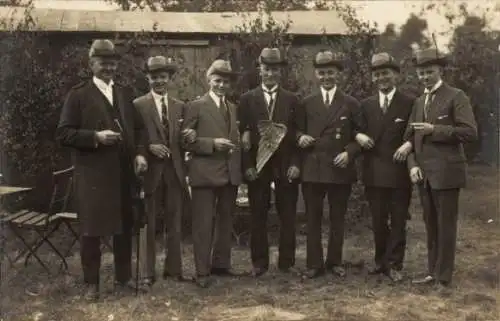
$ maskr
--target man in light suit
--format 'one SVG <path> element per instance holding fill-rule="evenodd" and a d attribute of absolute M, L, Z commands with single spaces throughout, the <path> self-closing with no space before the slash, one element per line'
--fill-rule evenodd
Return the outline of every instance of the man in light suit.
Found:
<path fill-rule="evenodd" d="M 408 157 L 407 163 L 412 182 L 418 184 L 427 234 L 428 262 L 428 273 L 424 278 L 413 280 L 413 284 L 427 284 L 431 283 L 446 287 L 451 283 L 454 267 L 457 227 L 459 191 L 466 185 L 466 174 L 467 164 L 463 145 L 476 140 L 478 136 L 476 122 L 469 99 L 462 90 L 450 86 L 441 79 L 443 70 L 446 63 L 446 58 L 440 54 L 436 48 L 429 48 L 415 52 L 414 62 L 418 78 L 425 87 L 424 94 L 415 101 L 409 124 L 405 135 L 408 139 L 407 144 L 413 146 L 413 151 Z"/>
<path fill-rule="evenodd" d="M 407 216 L 412 194 L 411 182 L 407 171 L 406 160 L 411 149 L 403 144 L 404 133 L 411 113 L 414 97 L 409 96 L 396 88 L 400 69 L 394 58 L 386 52 L 383 52 L 373 55 L 371 62 L 372 79 L 378 90 L 377 94 L 365 99 L 361 103 L 366 125 L 362 132 L 356 135 L 356 140 L 364 149 L 363 156 L 363 169 L 362 176 L 365 187 L 365 193 L 370 207 L 375 243 L 375 266 L 370 272 L 374 274 L 384 273 L 393 281 L 402 281 L 402 275 L 398 272 L 402 269 L 406 243 L 406 228 Z"/>
<path fill-rule="evenodd" d="M 156 224 L 158 215 L 163 214 L 166 231 L 166 255 L 163 273 L 163 278 L 172 277 L 180 281 L 186 280 L 182 275 L 181 226 L 184 199 L 187 188 L 185 171 L 184 152 L 180 145 L 181 139 L 194 140 L 194 131 L 181 133 L 181 127 L 185 111 L 185 104 L 169 95 L 167 91 L 169 81 L 178 68 L 170 60 L 163 56 L 156 56 L 148 59 L 146 66 L 147 78 L 151 89 L 149 93 L 134 100 L 134 105 L 141 115 L 145 126 L 143 141 L 147 142 L 147 158 L 149 166 L 145 176 L 144 185 L 146 200 L 147 224 L 141 229 L 140 240 L 143 255 L 141 259 L 142 281 L 145 289 L 149 289 L 156 280 L 155 266 L 156 258 Z"/>
<path fill-rule="evenodd" d="M 298 195 L 298 180 L 300 172 L 300 152 L 296 142 L 295 111 L 299 102 L 295 94 L 282 88 L 279 83 L 282 69 L 287 63 L 278 48 L 264 48 L 259 57 L 259 70 L 262 81 L 261 85 L 245 93 L 241 96 L 239 108 L 240 132 L 244 133 L 242 140 L 248 135 L 250 139 L 250 148 L 243 151 L 243 171 L 248 184 L 248 193 L 252 216 L 251 241 L 251 252 L 253 268 L 253 275 L 257 277 L 265 273 L 269 267 L 269 251 L 267 221 L 271 197 L 271 182 L 275 183 L 275 196 L 277 212 L 280 219 L 280 235 L 278 268 L 284 272 L 293 272 L 295 261 L 296 239 L 295 231 L 296 211 Z M 259 132 L 259 121 L 270 121 L 286 126 L 286 134 L 275 151 L 259 173 L 257 173 L 257 157 L 261 136 Z"/>
<path fill-rule="evenodd" d="M 192 229 L 196 275 L 195 281 L 198 286 L 205 288 L 211 284 L 211 275 L 228 276 L 238 275 L 231 269 L 231 249 L 232 215 L 236 206 L 237 191 L 242 178 L 241 167 L 240 136 L 237 123 L 237 109 L 235 105 L 227 101 L 226 97 L 230 88 L 232 78 L 236 75 L 232 70 L 229 62 L 224 60 L 215 60 L 209 68 L 206 74 L 210 89 L 208 93 L 196 100 L 189 103 L 183 129 L 195 129 L 197 136 L 193 143 L 187 143 L 186 148 L 191 154 L 191 158 L 188 162 L 188 175 L 192 193 Z"/>
<path fill-rule="evenodd" d="M 302 160 L 302 185 L 307 217 L 307 268 L 306 277 L 315 278 L 323 274 L 327 270 L 340 277 L 344 277 L 346 273 L 342 265 L 345 216 L 353 183 L 357 181 L 357 176 L 354 159 L 361 153 L 361 146 L 355 141 L 355 136 L 363 127 L 363 115 L 358 101 L 354 98 L 341 91 L 337 84 L 343 69 L 343 61 L 330 50 L 318 52 L 314 60 L 315 74 L 320 84 L 320 88 L 315 92 L 304 98 L 297 113 L 298 137 L 298 145 L 303 149 Z M 326 262 L 323 259 L 323 254 L 321 226 L 323 214 L 323 201 L 326 194 L 328 198 L 330 221 L 329 241 Z"/>

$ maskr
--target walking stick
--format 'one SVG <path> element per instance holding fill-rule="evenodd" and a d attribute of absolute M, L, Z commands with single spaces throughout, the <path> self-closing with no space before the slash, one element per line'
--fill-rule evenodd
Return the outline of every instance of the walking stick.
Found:
<path fill-rule="evenodd" d="M 138 194 L 136 197 L 136 266 L 135 295 L 138 296 L 139 290 L 139 271 L 140 249 L 140 230 L 144 225 L 145 210 L 145 206 L 144 202 L 145 194 L 143 186 L 144 179 L 143 175 L 138 175 Z"/>

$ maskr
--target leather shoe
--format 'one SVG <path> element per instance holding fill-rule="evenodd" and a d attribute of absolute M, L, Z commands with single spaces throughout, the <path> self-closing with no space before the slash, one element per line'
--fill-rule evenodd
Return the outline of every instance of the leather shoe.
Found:
<path fill-rule="evenodd" d="M 87 285 L 86 288 L 84 296 L 84 299 L 89 302 L 94 302 L 98 300 L 100 296 L 99 289 L 97 285 Z"/>
<path fill-rule="evenodd" d="M 259 277 L 267 273 L 268 269 L 266 268 L 258 267 L 254 267 L 251 272 L 251 276 L 255 277 Z"/>
<path fill-rule="evenodd" d="M 229 268 L 212 268 L 210 273 L 213 275 L 225 277 L 237 277 L 245 275 L 243 274 L 245 273 L 240 273 L 233 270 Z"/>
<path fill-rule="evenodd" d="M 174 279 L 179 282 L 190 282 L 194 279 L 186 277 L 181 274 L 179 275 L 172 275 L 167 272 L 164 272 L 163 275 L 163 279 L 167 280 L 168 279 Z"/>
<path fill-rule="evenodd" d="M 123 293 L 136 291 L 136 283 L 131 280 L 129 280 L 124 282 L 116 281 L 114 283 L 114 292 L 117 293 Z"/>
<path fill-rule="evenodd" d="M 212 281 L 210 277 L 211 276 L 198 276 L 193 280 L 196 285 L 201 288 L 207 288 L 211 285 Z"/>
<path fill-rule="evenodd" d="M 283 273 L 293 274 L 298 275 L 300 274 L 300 271 L 296 268 L 292 266 L 291 267 L 281 268 L 278 269 Z"/>
<path fill-rule="evenodd" d="M 390 279 L 394 282 L 399 282 L 403 280 L 403 276 L 400 272 L 393 269 L 388 269 L 384 274 Z"/>
<path fill-rule="evenodd" d="M 376 266 L 368 271 L 368 274 L 373 275 L 381 274 L 385 272 L 387 270 L 381 265 L 376 265 Z"/>
<path fill-rule="evenodd" d="M 432 284 L 436 281 L 434 277 L 430 275 L 425 276 L 425 277 L 412 280 L 412 284 L 418 285 L 427 284 Z"/>
<path fill-rule="evenodd" d="M 346 276 L 346 272 L 344 268 L 340 266 L 333 266 L 331 270 L 332 274 L 333 274 L 339 277 L 343 277 L 342 278 Z"/>
<path fill-rule="evenodd" d="M 317 268 L 319 269 L 308 269 L 303 275 L 305 278 L 312 279 L 322 276 L 325 272 L 324 269 Z"/>

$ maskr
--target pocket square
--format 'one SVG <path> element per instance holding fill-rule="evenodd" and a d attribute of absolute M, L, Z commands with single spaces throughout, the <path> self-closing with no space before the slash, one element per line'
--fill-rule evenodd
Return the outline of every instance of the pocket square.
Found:
<path fill-rule="evenodd" d="M 443 119 L 448 117 L 448 115 L 441 115 L 443 116 L 438 116 L 437 118 L 438 120 Z"/>
<path fill-rule="evenodd" d="M 396 118 L 394 121 L 394 122 L 399 123 L 400 122 L 404 122 L 405 120 L 400 118 Z"/>
<path fill-rule="evenodd" d="M 342 116 L 341 115 L 340 120 L 345 120 L 348 118 L 346 116 Z"/>

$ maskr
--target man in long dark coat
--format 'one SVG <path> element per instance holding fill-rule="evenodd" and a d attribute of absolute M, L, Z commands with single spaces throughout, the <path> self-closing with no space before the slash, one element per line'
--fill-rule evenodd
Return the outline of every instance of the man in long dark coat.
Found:
<path fill-rule="evenodd" d="M 259 57 L 259 71 L 263 84 L 241 95 L 239 110 L 240 130 L 243 134 L 243 141 L 249 137 L 249 150 L 242 151 L 242 165 L 245 178 L 248 183 L 248 193 L 252 216 L 251 239 L 251 254 L 254 276 L 259 276 L 265 273 L 269 267 L 269 251 L 267 221 L 271 198 L 271 183 L 275 184 L 275 205 L 281 223 L 280 228 L 278 268 L 282 271 L 287 272 L 293 268 L 295 263 L 296 238 L 295 231 L 296 211 L 298 195 L 298 180 L 300 173 L 300 152 L 296 142 L 296 134 L 295 113 L 299 100 L 295 94 L 282 88 L 279 83 L 282 69 L 287 63 L 278 48 L 264 48 Z M 286 134 L 275 150 L 268 151 L 273 154 L 267 161 L 258 174 L 257 167 L 259 160 L 258 150 L 263 149 L 261 145 L 269 143 L 262 140 L 258 125 L 263 121 L 270 121 L 286 127 Z"/>
<path fill-rule="evenodd" d="M 133 106 L 130 91 L 112 80 L 117 67 L 118 56 L 113 43 L 109 40 L 99 40 L 93 42 L 89 52 L 89 65 L 94 75 L 92 79 L 81 83 L 73 87 L 68 94 L 63 107 L 57 131 L 57 139 L 62 145 L 73 148 L 75 192 L 78 216 L 81 228 L 81 258 L 85 283 L 87 287 L 86 298 L 90 300 L 99 299 L 99 273 L 101 257 L 100 246 L 101 237 L 113 236 L 113 246 L 115 269 L 115 290 L 123 290 L 131 287 L 131 255 L 132 248 L 131 231 L 133 226 L 132 195 L 137 182 L 135 174 L 146 170 L 147 165 L 142 148 L 137 140 L 142 129 L 142 119 Z"/>
<path fill-rule="evenodd" d="M 357 142 L 365 149 L 363 156 L 363 172 L 362 176 L 365 187 L 365 193 L 370 207 L 375 243 L 375 266 L 370 272 L 374 274 L 384 273 L 393 281 L 401 281 L 402 275 L 398 272 L 402 269 L 406 243 L 406 225 L 412 192 L 411 185 L 406 165 L 406 159 L 411 149 L 404 146 L 404 134 L 411 112 L 414 97 L 409 96 L 396 88 L 400 67 L 389 53 L 384 52 L 373 55 L 371 63 L 372 80 L 378 90 L 376 94 L 362 101 L 361 105 L 365 118 L 366 127 L 363 132 L 356 135 Z"/>
<path fill-rule="evenodd" d="M 355 158 L 361 153 L 361 147 L 355 140 L 355 134 L 363 128 L 363 117 L 360 107 L 360 103 L 353 97 L 341 91 L 337 84 L 343 68 L 343 61 L 330 50 L 319 52 L 314 59 L 315 74 L 320 84 L 318 90 L 303 99 L 301 107 L 297 113 L 298 129 L 298 145 L 303 148 L 302 163 L 302 183 L 307 219 L 307 268 L 306 277 L 315 278 L 323 274 L 327 269 L 336 276 L 344 277 L 346 273 L 342 265 L 345 216 L 353 183 L 357 182 L 357 175 L 355 167 Z M 326 194 L 328 199 L 330 216 L 330 226 L 328 246 L 326 261 L 323 261 L 323 252 L 321 226 L 323 215 L 323 202 Z"/>
<path fill-rule="evenodd" d="M 415 284 L 436 284 L 440 287 L 446 287 L 451 283 L 455 259 L 459 195 L 460 189 L 466 186 L 467 166 L 466 157 L 464 151 L 464 144 L 476 141 L 478 136 L 476 120 L 469 99 L 464 92 L 445 83 L 442 79 L 443 68 L 448 60 L 435 47 L 416 51 L 414 59 L 417 76 L 425 88 L 424 94 L 416 99 L 405 136 L 413 148 L 413 152 L 408 157 L 407 163 L 412 182 L 418 184 L 419 192 L 423 209 L 423 215 L 427 233 L 428 267 L 427 274 L 422 278 L 413 280 Z"/>

